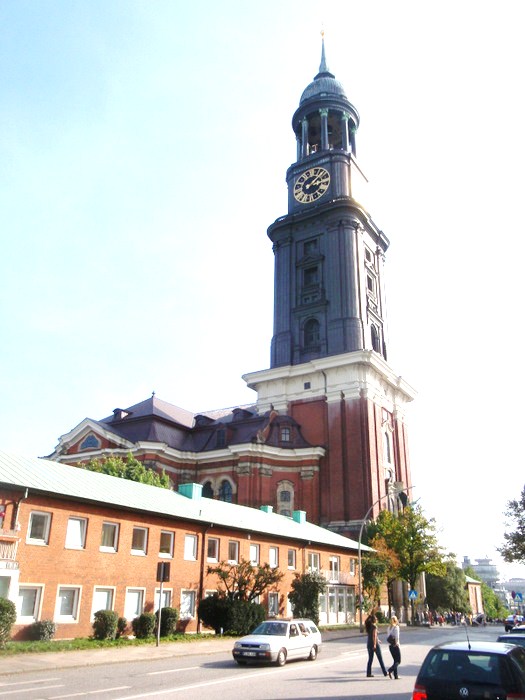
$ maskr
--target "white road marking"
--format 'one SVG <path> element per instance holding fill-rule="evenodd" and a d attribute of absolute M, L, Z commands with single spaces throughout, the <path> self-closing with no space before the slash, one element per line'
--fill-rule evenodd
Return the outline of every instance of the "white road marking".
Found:
<path fill-rule="evenodd" d="M 0 688 L 15 686 L 31 684 L 49 682 L 61 680 L 58 676 L 57 678 L 51 678 L 41 679 L 26 681 L 21 681 L 8 683 L 4 683 L 0 682 Z"/>
<path fill-rule="evenodd" d="M 61 695 L 59 696 L 54 696 L 48 700 L 58 700 L 64 698 L 80 697 L 83 696 L 92 695 L 109 692 L 111 691 L 122 690 L 131 688 L 131 686 L 117 686 L 119 687 L 106 688 L 98 690 L 80 692 L 78 693 Z"/>
<path fill-rule="evenodd" d="M 201 667 L 198 666 L 194 666 L 192 667 L 188 667 L 176 669 L 172 669 L 161 671 L 149 672 L 145 675 L 163 675 L 169 673 L 176 673 L 181 671 L 194 670 L 195 670 Z"/>
<path fill-rule="evenodd" d="M 26 693 L 45 690 L 56 688 L 64 687 L 64 683 L 59 685 L 44 686 L 42 687 L 29 688 L 23 689 Z M 20 689 L 16 689 L 14 690 L 2 691 L 2 696 L 20 692 Z"/>

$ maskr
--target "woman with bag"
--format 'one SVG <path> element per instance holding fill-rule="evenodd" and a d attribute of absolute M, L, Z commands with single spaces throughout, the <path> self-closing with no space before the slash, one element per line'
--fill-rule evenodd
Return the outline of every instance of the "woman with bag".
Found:
<path fill-rule="evenodd" d="M 367 677 L 373 677 L 372 670 L 372 666 L 374 655 L 375 654 L 379 663 L 384 676 L 387 676 L 386 668 L 383 661 L 378 633 L 377 619 L 375 615 L 371 613 L 365 620 L 365 629 L 367 633 L 367 644 L 368 656 L 367 671 L 366 673 Z"/>
<path fill-rule="evenodd" d="M 388 670 L 389 677 L 392 678 L 392 673 L 395 679 L 398 679 L 398 667 L 401 662 L 401 656 L 399 640 L 400 640 L 400 629 L 398 620 L 396 616 L 391 616 L 391 623 L 388 629 L 387 643 L 389 644 L 389 649 L 393 659 L 393 662 L 391 666 Z"/>

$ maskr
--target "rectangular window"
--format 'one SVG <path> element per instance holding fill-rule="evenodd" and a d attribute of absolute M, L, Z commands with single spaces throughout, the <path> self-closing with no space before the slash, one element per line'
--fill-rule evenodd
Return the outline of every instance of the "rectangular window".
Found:
<path fill-rule="evenodd" d="M 304 286 L 308 286 L 317 284 L 319 280 L 318 269 L 317 265 L 316 267 L 305 268 L 304 273 L 303 280 Z"/>
<path fill-rule="evenodd" d="M 219 556 L 219 539 L 210 537 L 207 542 L 207 560 L 211 562 L 218 562 Z"/>
<path fill-rule="evenodd" d="M 316 571 L 318 572 L 320 569 L 320 558 L 318 553 L 309 552 L 308 555 L 308 564 L 309 570 L 313 572 Z"/>
<path fill-rule="evenodd" d="M 268 592 L 268 615 L 271 617 L 277 616 L 279 612 L 279 592 Z"/>
<path fill-rule="evenodd" d="M 169 558 L 173 558 L 174 540 L 174 533 L 170 531 L 161 531 L 160 536 L 159 557 Z"/>
<path fill-rule="evenodd" d="M 339 582 L 340 562 L 340 556 L 330 556 L 329 562 L 330 564 L 330 580 L 335 582 Z"/>
<path fill-rule="evenodd" d="M 116 552 L 118 548 L 119 525 L 117 523 L 105 522 L 102 525 L 101 541 L 100 546 L 100 551 L 109 552 Z"/>
<path fill-rule="evenodd" d="M 196 592 L 191 590 L 181 590 L 180 619 L 189 619 L 195 617 L 195 610 Z"/>
<path fill-rule="evenodd" d="M 51 518 L 51 513 L 38 512 L 34 511 L 30 515 L 26 542 L 30 544 L 48 545 Z"/>
<path fill-rule="evenodd" d="M 43 586 L 19 586 L 17 606 L 17 619 L 19 623 L 29 623 L 39 620 L 40 606 L 42 596 Z"/>
<path fill-rule="evenodd" d="M 260 546 L 257 544 L 250 544 L 250 563 L 253 565 L 258 565 L 260 561 Z"/>
<path fill-rule="evenodd" d="M 194 535 L 185 535 L 184 548 L 184 560 L 197 560 L 197 537 Z"/>
<path fill-rule="evenodd" d="M 289 549 L 288 552 L 288 568 L 291 569 L 295 569 L 296 567 L 296 550 L 294 549 Z"/>
<path fill-rule="evenodd" d="M 228 546 L 228 559 L 229 563 L 238 563 L 239 551 L 239 542 L 235 541 L 229 541 Z"/>
<path fill-rule="evenodd" d="M 92 621 L 95 612 L 102 610 L 113 610 L 114 592 L 114 588 L 109 588 L 95 587 L 93 592 L 92 611 Z"/>
<path fill-rule="evenodd" d="M 144 589 L 140 589 L 128 588 L 126 591 L 124 611 L 124 617 L 131 622 L 136 617 L 142 614 L 144 601 Z"/>
<path fill-rule="evenodd" d="M 351 575 L 355 575 L 356 569 L 356 562 L 354 558 L 350 558 L 350 573 Z"/>
<path fill-rule="evenodd" d="M 278 567 L 279 551 L 278 547 L 271 546 L 270 548 L 269 546 L 269 563 L 271 568 L 276 568 Z"/>
<path fill-rule="evenodd" d="M 172 594 L 172 590 L 163 588 L 162 592 L 161 607 L 171 607 Z M 155 600 L 154 598 L 155 611 L 158 611 L 159 607 L 160 592 L 160 588 L 155 589 Z"/>
<path fill-rule="evenodd" d="M 134 527 L 133 530 L 131 552 L 134 555 L 140 555 L 144 556 L 147 552 L 147 544 L 148 532 L 147 528 L 139 527 Z"/>
<path fill-rule="evenodd" d="M 58 589 L 57 599 L 55 611 L 55 621 L 63 623 L 74 623 L 78 622 L 80 598 L 80 588 L 72 586 L 60 586 Z"/>
<path fill-rule="evenodd" d="M 87 518 L 69 517 L 67 526 L 65 544 L 65 548 L 72 549 L 84 549 L 85 547 L 87 524 Z"/>

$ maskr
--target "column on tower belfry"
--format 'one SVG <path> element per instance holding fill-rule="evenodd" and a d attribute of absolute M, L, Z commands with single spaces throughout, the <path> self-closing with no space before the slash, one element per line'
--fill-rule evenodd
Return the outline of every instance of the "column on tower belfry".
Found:
<path fill-rule="evenodd" d="M 319 111 L 321 118 L 321 150 L 329 150 L 328 127 L 328 109 L 320 109 Z"/>
<path fill-rule="evenodd" d="M 299 158 L 305 158 L 308 154 L 308 119 L 305 117 L 302 121 L 301 126 L 302 124 L 302 137 L 301 150 Z"/>
<path fill-rule="evenodd" d="M 349 119 L 349 115 L 347 112 L 343 112 L 341 116 L 342 141 L 342 147 L 345 152 L 347 152 L 350 150 L 348 125 Z"/>

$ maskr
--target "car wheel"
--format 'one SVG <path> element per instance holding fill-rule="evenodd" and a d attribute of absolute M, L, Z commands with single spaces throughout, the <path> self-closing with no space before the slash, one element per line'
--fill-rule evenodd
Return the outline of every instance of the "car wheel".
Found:
<path fill-rule="evenodd" d="M 311 649 L 308 658 L 308 660 L 312 661 L 316 660 L 317 656 L 317 648 L 314 644 Z"/>
<path fill-rule="evenodd" d="M 281 667 L 285 665 L 287 656 L 286 652 L 287 651 L 283 648 L 282 647 L 278 653 L 276 661 L 276 665 Z"/>

